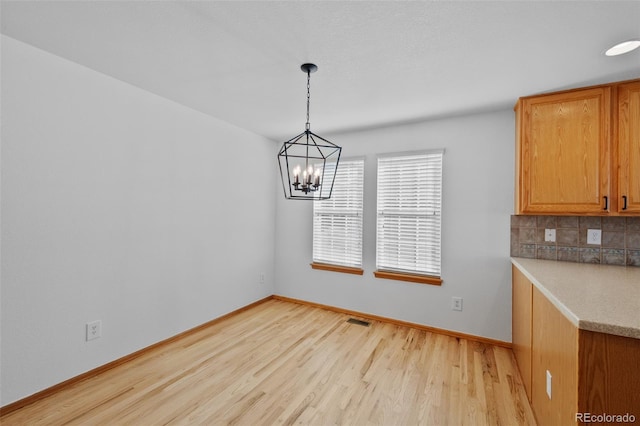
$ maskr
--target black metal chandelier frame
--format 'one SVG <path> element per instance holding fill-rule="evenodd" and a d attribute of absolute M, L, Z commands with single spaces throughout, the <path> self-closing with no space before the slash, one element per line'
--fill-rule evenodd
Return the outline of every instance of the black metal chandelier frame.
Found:
<path fill-rule="evenodd" d="M 278 160 L 285 198 L 301 200 L 325 200 L 331 198 L 341 152 L 341 147 L 314 133 L 310 129 L 309 113 L 310 107 L 310 74 L 318 69 L 314 64 L 307 63 L 300 66 L 303 72 L 307 73 L 307 121 L 303 132 L 283 143 L 278 155 Z M 329 172 L 327 166 L 328 162 L 332 164 L 336 162 Z M 304 170 L 300 164 L 296 160 L 304 163 Z"/>

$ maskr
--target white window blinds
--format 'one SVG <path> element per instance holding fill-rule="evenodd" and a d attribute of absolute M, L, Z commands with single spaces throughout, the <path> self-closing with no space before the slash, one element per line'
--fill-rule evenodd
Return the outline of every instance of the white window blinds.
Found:
<path fill-rule="evenodd" d="M 323 201 L 314 201 L 313 240 L 313 262 L 353 267 L 362 267 L 363 193 L 364 159 L 355 159 L 353 160 L 344 160 L 339 163 L 331 198 Z M 335 164 L 327 164 L 327 173 L 332 173 L 335 169 Z"/>
<path fill-rule="evenodd" d="M 441 222 L 442 162 L 444 150 L 378 157 L 377 193 L 377 234 L 376 261 L 378 270 L 409 273 L 441 277 Z"/>

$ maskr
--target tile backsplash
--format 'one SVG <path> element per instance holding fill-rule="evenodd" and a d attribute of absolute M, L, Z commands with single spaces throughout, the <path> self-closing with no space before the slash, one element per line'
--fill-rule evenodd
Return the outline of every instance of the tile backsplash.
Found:
<path fill-rule="evenodd" d="M 511 256 L 573 262 L 636 266 L 640 267 L 640 217 L 602 217 L 580 216 L 536 216 L 514 215 L 511 218 Z M 587 229 L 601 229 L 601 245 L 587 244 Z M 556 235 L 556 242 L 545 242 L 545 229 L 555 229 Z"/>

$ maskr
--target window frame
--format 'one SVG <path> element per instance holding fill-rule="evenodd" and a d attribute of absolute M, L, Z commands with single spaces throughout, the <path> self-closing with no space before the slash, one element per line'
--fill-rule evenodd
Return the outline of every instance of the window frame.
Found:
<path fill-rule="evenodd" d="M 376 269 L 373 274 L 377 278 L 381 278 L 436 285 L 442 284 L 442 206 L 444 163 L 444 148 L 418 151 L 389 153 L 378 155 L 377 162 L 377 195 L 376 218 Z M 405 164 L 398 167 L 406 167 L 409 162 L 416 162 L 415 157 L 424 156 L 427 163 L 424 167 L 425 171 L 436 170 L 429 165 L 429 156 L 435 155 L 440 158 L 435 160 L 438 164 L 439 172 L 435 183 L 437 195 L 426 193 L 418 203 L 407 197 L 401 197 L 394 207 L 393 214 L 400 222 L 401 218 L 413 218 L 416 223 L 414 232 L 417 233 L 418 227 L 426 227 L 419 224 L 421 218 L 428 219 L 433 216 L 438 218 L 436 235 L 428 234 L 433 237 L 437 236 L 437 268 L 433 268 L 433 263 L 426 259 L 417 259 L 415 263 L 426 263 L 424 269 L 399 267 L 400 261 L 390 267 L 388 257 L 381 253 L 382 247 L 381 222 L 385 220 L 384 212 L 392 209 L 380 206 L 394 204 L 389 199 L 391 180 L 388 176 L 389 172 L 395 174 L 400 181 L 402 172 L 400 168 L 395 170 L 388 168 L 381 167 L 381 163 L 389 160 L 401 162 L 405 159 Z M 402 204 L 407 200 L 414 201 L 411 208 L 403 208 Z M 418 257 L 419 247 L 417 241 L 412 248 Z M 387 175 L 388 182 L 382 181 L 381 170 Z M 432 215 L 428 214 L 427 205 L 431 205 Z M 400 252 L 400 242 L 397 242 L 398 252 Z M 416 188 L 415 192 L 422 191 Z M 387 217 L 392 216 L 388 212 Z M 428 250 L 432 250 L 430 244 Z"/>
<path fill-rule="evenodd" d="M 365 157 L 342 158 L 339 163 L 333 190 L 332 197 L 328 200 L 313 200 L 312 259 L 311 267 L 314 269 L 361 275 L 363 274 L 364 205 L 364 179 Z M 338 218 L 343 218 L 345 222 L 344 231 L 345 251 L 356 241 L 360 252 L 355 257 L 353 252 L 348 252 L 346 257 L 350 259 L 359 257 L 357 264 L 346 259 L 342 261 L 329 258 L 337 253 L 329 253 L 332 249 L 325 247 L 321 247 L 322 243 L 317 241 L 317 235 L 321 234 L 322 230 L 317 228 L 320 216 Z M 352 238 L 348 230 L 350 226 L 345 221 L 354 216 L 359 219 L 359 238 Z M 359 187 L 347 189 L 343 188 L 341 183 L 344 178 L 344 173 L 357 173 L 361 174 L 351 179 L 344 185 L 358 185 Z M 343 196 L 353 195 L 354 190 L 356 195 L 353 199 L 341 200 Z M 326 250 L 324 257 L 316 252 L 321 249 Z M 345 168 L 352 164 L 355 170 Z"/>

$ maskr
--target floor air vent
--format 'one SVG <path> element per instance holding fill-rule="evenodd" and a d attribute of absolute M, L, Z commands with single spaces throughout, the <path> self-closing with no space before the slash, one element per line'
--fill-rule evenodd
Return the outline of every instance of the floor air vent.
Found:
<path fill-rule="evenodd" d="M 359 320 L 354 318 L 351 318 L 346 321 L 349 323 L 359 325 L 367 327 L 370 326 L 370 323 L 366 321 Z"/>

